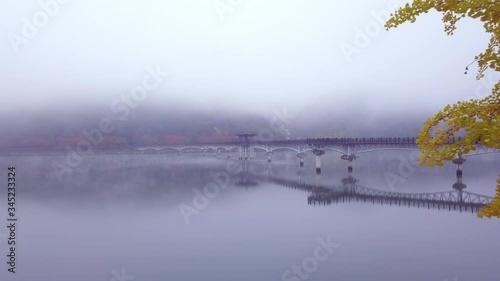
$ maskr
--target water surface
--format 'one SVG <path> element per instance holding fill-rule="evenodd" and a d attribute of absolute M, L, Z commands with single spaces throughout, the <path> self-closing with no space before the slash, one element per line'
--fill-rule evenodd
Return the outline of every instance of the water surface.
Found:
<path fill-rule="evenodd" d="M 299 184 L 336 188 L 348 176 L 346 163 L 335 154 L 323 156 L 323 173 L 319 176 L 315 174 L 313 157 L 306 158 L 305 167 L 301 168 L 294 154 L 276 153 L 272 164 L 268 164 L 264 155 L 257 155 L 257 159 L 243 164 L 239 160 L 192 155 L 99 155 L 88 157 L 62 183 L 54 176 L 51 165 L 61 157 L 4 157 L 0 168 L 6 172 L 9 165 L 15 166 L 18 172 L 18 257 L 17 272 L 14 276 L 6 271 L 6 256 L 2 254 L 1 280 L 121 280 L 115 275 L 123 270 L 135 280 L 236 280 L 240 281 L 273 280 L 375 280 L 442 281 L 446 279 L 497 281 L 500 256 L 500 224 L 498 220 L 479 219 L 469 211 L 453 211 L 355 201 L 325 205 L 312 205 L 308 203 L 310 192 L 281 185 L 267 179 L 280 179 Z M 354 161 L 353 176 L 361 186 L 384 191 L 425 193 L 451 191 L 456 178 L 454 165 L 431 169 L 416 166 L 409 153 L 382 152 L 365 155 Z M 494 196 L 494 185 L 500 166 L 498 155 L 470 157 L 464 167 L 463 183 L 467 184 L 466 191 L 487 196 Z M 314 270 L 293 273 L 293 266 L 302 266 L 321 244 L 319 240 L 328 240 L 338 245 L 325 260 L 317 261 Z M 197 193 L 204 194 L 205 186 L 220 186 L 204 202 Z M 181 209 L 192 208 L 196 213 L 182 216 Z M 386 179 L 388 174 L 399 176 L 393 184 Z M 400 168 L 405 159 L 413 168 L 405 170 Z M 228 174 L 228 184 L 217 183 L 214 174 L 224 183 Z M 5 189 L 0 202 L 6 208 Z M 2 241 L 0 248 L 6 253 L 6 243 Z"/>

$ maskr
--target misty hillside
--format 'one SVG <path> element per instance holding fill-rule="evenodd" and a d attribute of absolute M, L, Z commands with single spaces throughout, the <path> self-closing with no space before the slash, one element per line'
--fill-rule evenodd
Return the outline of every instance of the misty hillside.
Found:
<path fill-rule="evenodd" d="M 292 112 L 276 110 L 265 114 L 226 112 L 219 110 L 194 110 L 187 108 L 172 108 L 161 110 L 142 107 L 135 109 L 123 120 L 108 110 L 90 108 L 76 112 L 56 112 L 21 116 L 13 120 L 3 119 L 0 129 L 0 148 L 33 147 L 55 147 L 75 144 L 86 137 L 85 133 L 100 129 L 99 124 L 103 119 L 112 120 L 112 131 L 104 134 L 103 146 L 118 146 L 162 144 L 201 143 L 228 141 L 233 140 L 235 134 L 245 129 L 258 133 L 261 138 L 270 139 L 321 137 L 365 137 L 388 136 L 416 136 L 422 124 L 428 116 L 409 116 L 405 118 L 394 118 L 388 114 L 358 113 L 354 115 L 335 111 L 323 111 L 319 113 L 312 111 Z"/>

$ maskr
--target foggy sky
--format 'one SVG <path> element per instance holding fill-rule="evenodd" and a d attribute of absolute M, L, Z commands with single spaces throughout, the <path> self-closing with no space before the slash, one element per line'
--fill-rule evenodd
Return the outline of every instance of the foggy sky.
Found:
<path fill-rule="evenodd" d="M 403 5 L 406 1 L 355 1 L 243 0 L 221 19 L 214 7 L 215 0 L 174 1 L 170 0 L 123 0 L 119 1 L 73 0 L 59 7 L 59 11 L 25 43 L 13 48 L 12 35 L 23 36 L 24 17 L 33 23 L 33 16 L 42 9 L 37 0 L 21 1 L 4 1 L 0 16 L 3 20 L 0 30 L 4 37 L 0 44 L 0 84 L 2 112 L 14 116 L 21 113 L 63 111 L 74 113 L 89 113 L 89 108 L 109 108 L 114 100 L 141 83 L 148 66 L 157 65 L 170 75 L 143 103 L 158 110 L 174 105 L 184 106 L 194 111 L 217 108 L 232 112 L 240 111 L 262 113 L 286 106 L 297 112 L 321 112 L 335 110 L 347 114 L 359 104 L 359 110 L 386 115 L 435 111 L 447 104 L 474 95 L 481 83 L 475 80 L 476 65 L 471 66 L 470 75 L 464 75 L 464 68 L 487 46 L 488 38 L 479 22 L 463 20 L 454 36 L 446 36 L 440 14 L 433 12 L 420 17 L 415 24 L 407 24 L 386 32 L 380 24 L 375 24 L 374 37 L 347 60 L 341 48 L 344 43 L 356 47 L 357 29 L 365 30 L 375 18 L 373 13 L 386 13 L 391 2 Z M 489 91 L 481 88 L 483 96 Z"/>

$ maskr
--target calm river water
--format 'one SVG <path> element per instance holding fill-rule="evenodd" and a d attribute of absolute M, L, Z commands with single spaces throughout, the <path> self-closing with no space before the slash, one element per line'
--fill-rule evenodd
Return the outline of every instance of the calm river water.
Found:
<path fill-rule="evenodd" d="M 323 174 L 316 176 L 314 158 L 309 154 L 302 169 L 295 154 L 275 153 L 272 164 L 268 164 L 265 155 L 257 155 L 257 159 L 243 164 L 234 158 L 194 155 L 107 155 L 89 156 L 60 182 L 54 174 L 52 166 L 55 161 L 64 161 L 64 157 L 2 157 L 0 168 L 2 186 L 6 187 L 7 167 L 15 166 L 17 183 L 16 274 L 7 272 L 7 189 L 0 190 L 1 225 L 0 236 L 1 263 L 0 280 L 75 281 L 150 281 L 159 280 L 188 281 L 278 281 L 283 280 L 406 281 L 498 281 L 500 277 L 500 220 L 478 219 L 469 209 L 465 211 L 409 206 L 360 200 L 334 202 L 328 205 L 309 204 L 308 199 L 312 192 L 306 188 L 342 186 L 342 178 L 348 178 L 347 163 L 332 153 L 323 156 Z M 406 193 L 425 193 L 453 191 L 452 185 L 457 181 L 453 164 L 431 169 L 416 165 L 412 155 L 406 152 L 382 152 L 363 155 L 353 162 L 354 170 L 352 175 L 360 186 L 376 190 Z M 463 182 L 468 186 L 464 191 L 493 197 L 495 181 L 500 170 L 500 156 L 494 154 L 467 158 L 463 172 Z"/>

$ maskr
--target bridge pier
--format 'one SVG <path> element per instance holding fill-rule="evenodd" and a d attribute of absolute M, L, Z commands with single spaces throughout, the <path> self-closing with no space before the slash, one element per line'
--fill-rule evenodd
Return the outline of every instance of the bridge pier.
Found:
<path fill-rule="evenodd" d="M 316 187 L 320 187 L 321 185 L 321 173 L 318 174 L 317 172 L 315 179 L 315 185 Z"/>
<path fill-rule="evenodd" d="M 270 164 L 268 161 L 267 166 L 267 170 L 266 172 L 267 180 L 269 180 L 270 176 L 273 174 L 271 162 Z"/>
<path fill-rule="evenodd" d="M 316 174 L 319 174 L 317 175 L 321 174 L 321 160 L 319 155 L 316 155 Z"/>
<path fill-rule="evenodd" d="M 303 167 L 304 165 L 304 157 L 306 156 L 305 153 L 301 152 L 298 154 L 297 153 L 297 158 L 298 156 L 300 160 L 299 163 L 300 167 Z"/>
<path fill-rule="evenodd" d="M 243 160 L 243 149 L 241 146 L 238 150 L 238 158 L 239 160 Z"/>
<path fill-rule="evenodd" d="M 314 148 L 313 153 L 316 157 L 316 173 L 317 175 L 321 174 L 321 160 L 320 156 L 326 153 L 324 152 L 326 151 L 319 149 L 315 149 Z"/>
<path fill-rule="evenodd" d="M 305 172 L 303 167 L 301 167 L 299 171 L 297 173 L 299 177 L 299 184 L 306 184 L 304 176 L 306 175 L 306 172 Z"/>
<path fill-rule="evenodd" d="M 467 186 L 462 182 L 462 177 L 463 175 L 462 170 L 462 166 L 466 161 L 467 160 L 461 157 L 452 160 L 452 164 L 453 163 L 457 165 L 456 176 L 457 181 L 456 182 L 452 187 L 456 190 L 458 191 L 459 201 L 459 202 L 463 202 L 462 194 L 463 188 L 464 190 Z"/>
<path fill-rule="evenodd" d="M 343 160 L 347 160 L 348 162 L 348 173 L 352 173 L 353 169 L 352 165 L 352 161 L 358 158 L 357 156 L 353 154 L 349 155 L 345 155 L 345 154 L 341 156 L 342 161 Z"/>
<path fill-rule="evenodd" d="M 267 158 L 267 162 L 270 163 L 272 162 L 272 157 L 273 153 L 272 151 L 268 151 L 267 153 L 266 151 Z"/>
<path fill-rule="evenodd" d="M 462 166 L 466 161 L 467 160 L 461 157 L 459 157 L 454 159 L 453 158 L 452 163 L 453 163 L 457 165 L 457 170 L 456 172 L 458 178 L 459 174 L 461 178 L 462 174 Z"/>

